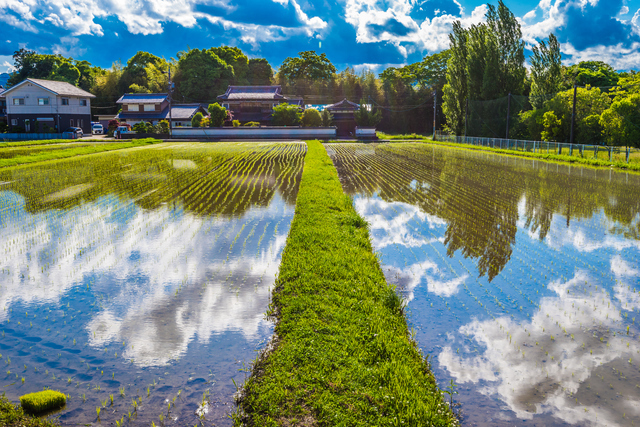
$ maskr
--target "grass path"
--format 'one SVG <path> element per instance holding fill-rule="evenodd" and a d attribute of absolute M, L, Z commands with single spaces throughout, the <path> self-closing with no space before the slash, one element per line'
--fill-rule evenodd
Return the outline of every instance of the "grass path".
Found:
<path fill-rule="evenodd" d="M 52 160 L 63 159 L 82 155 L 98 153 L 134 147 L 143 146 L 161 141 L 150 138 L 137 140 L 133 142 L 106 144 L 98 144 L 87 146 L 75 147 L 71 147 L 67 149 L 63 149 L 48 151 L 38 151 L 34 154 L 28 155 L 22 155 L 5 159 L 0 159 L 0 168 L 40 162 Z"/>
<path fill-rule="evenodd" d="M 294 217 L 283 254 L 269 315 L 276 321 L 274 338 L 268 349 L 257 360 L 240 396 L 238 412 L 234 416 L 236 425 L 257 426 L 303 425 L 336 426 L 410 425 L 441 426 L 457 424 L 433 378 L 428 364 L 409 335 L 402 302 L 393 288 L 387 284 L 371 246 L 366 221 L 356 213 L 350 198 L 344 195 L 335 168 L 321 143 L 314 141 L 309 143 Z"/>

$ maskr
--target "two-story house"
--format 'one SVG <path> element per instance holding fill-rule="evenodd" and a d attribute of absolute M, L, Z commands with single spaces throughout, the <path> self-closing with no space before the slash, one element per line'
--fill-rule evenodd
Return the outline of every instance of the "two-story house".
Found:
<path fill-rule="evenodd" d="M 3 92 L 7 105 L 7 117 L 10 130 L 16 130 L 21 129 L 27 132 L 63 132 L 70 127 L 80 127 L 85 134 L 91 134 L 91 98 L 96 98 L 92 94 L 66 82 L 28 78 Z"/>
<path fill-rule="evenodd" d="M 116 103 L 121 105 L 121 110 L 115 118 L 121 122 L 124 122 L 132 125 L 141 122 L 156 124 L 163 120 L 172 121 L 172 127 L 190 127 L 193 116 L 199 112 L 205 116 L 209 114 L 206 108 L 200 104 L 173 104 L 169 110 L 169 105 L 168 94 L 164 93 L 144 93 L 132 94 L 126 93 Z"/>

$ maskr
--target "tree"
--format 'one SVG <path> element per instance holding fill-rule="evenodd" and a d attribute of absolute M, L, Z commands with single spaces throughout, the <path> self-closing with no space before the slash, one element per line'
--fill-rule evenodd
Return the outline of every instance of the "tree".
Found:
<path fill-rule="evenodd" d="M 453 22 L 453 32 L 449 34 L 451 55 L 447 64 L 446 78 L 447 82 L 443 89 L 443 111 L 447 118 L 448 127 L 457 135 L 461 135 L 464 129 L 466 100 L 468 95 L 466 70 L 467 66 L 467 34 L 460 21 Z"/>
<path fill-rule="evenodd" d="M 608 64 L 601 61 L 584 61 L 569 67 L 563 67 L 563 85 L 565 89 L 569 89 L 575 85 L 582 86 L 589 85 L 593 87 L 608 88 L 617 85 L 620 75 Z"/>
<path fill-rule="evenodd" d="M 75 86 L 78 84 L 80 77 L 80 72 L 69 60 L 59 61 L 59 62 L 55 64 L 49 76 L 46 77 L 50 80 L 54 80 L 63 81 L 71 84 Z"/>
<path fill-rule="evenodd" d="M 148 83 L 146 70 L 147 66 L 151 64 L 156 65 L 162 61 L 162 59 L 150 53 L 142 51 L 139 51 L 128 60 L 126 65 L 123 70 L 123 74 L 120 81 L 120 86 L 119 88 L 121 92 L 128 92 L 149 93 Z"/>
<path fill-rule="evenodd" d="M 295 105 L 290 105 L 286 103 L 281 103 L 273 108 L 272 119 L 272 123 L 277 126 L 292 126 L 297 125 L 301 122 L 302 113 L 301 109 Z"/>
<path fill-rule="evenodd" d="M 374 127 L 378 125 L 382 119 L 382 115 L 380 109 L 374 109 L 373 106 L 367 106 L 364 98 L 360 103 L 359 109 L 355 113 L 355 120 L 357 125 L 361 127 Z"/>
<path fill-rule="evenodd" d="M 169 134 L 170 132 L 170 125 L 168 121 L 166 120 L 161 120 L 158 124 L 160 131 L 159 133 L 164 134 Z"/>
<path fill-rule="evenodd" d="M 533 107 L 537 109 L 542 107 L 545 101 L 550 99 L 559 91 L 562 80 L 562 75 L 561 56 L 559 43 L 554 34 L 550 34 L 547 43 L 543 39 L 538 46 L 533 46 L 531 60 L 531 84 L 530 101 Z"/>
<path fill-rule="evenodd" d="M 148 125 L 147 123 L 142 121 L 143 122 L 139 122 L 133 125 L 132 129 L 137 133 L 143 134 L 145 133 L 149 133 Z"/>
<path fill-rule="evenodd" d="M 192 49 L 180 56 L 178 62 L 176 75 L 174 79 L 178 93 L 188 101 L 205 101 L 215 99 L 219 94 L 224 93 L 227 87 L 234 80 L 234 74 L 233 67 L 229 65 L 210 50 Z"/>
<path fill-rule="evenodd" d="M 248 84 L 255 85 L 270 85 L 272 81 L 273 77 L 273 70 L 271 66 L 266 59 L 262 58 L 251 58 L 248 65 L 249 69 L 247 76 Z"/>
<path fill-rule="evenodd" d="M 227 64 L 233 67 L 234 75 L 234 84 L 240 85 L 244 85 L 248 83 L 247 77 L 249 73 L 249 59 L 239 48 L 227 46 L 212 47 L 210 51 L 214 53 Z"/>
<path fill-rule="evenodd" d="M 191 126 L 195 128 L 200 127 L 203 119 L 203 114 L 200 112 L 198 112 L 192 117 L 191 122 Z"/>
<path fill-rule="evenodd" d="M 295 58 L 289 57 L 284 60 L 279 71 L 280 76 L 289 81 L 302 80 L 310 81 L 325 80 L 329 80 L 336 73 L 336 69 L 326 56 L 325 52 L 319 55 L 314 51 L 299 52 L 300 56 Z"/>
<path fill-rule="evenodd" d="M 636 147 L 640 147 L 640 94 L 634 93 L 625 98 L 620 98 L 614 101 L 609 108 L 601 114 L 599 123 L 603 129 L 603 133 L 611 145 L 623 145 Z"/>
<path fill-rule="evenodd" d="M 322 126 L 327 127 L 332 125 L 333 121 L 333 116 L 330 111 L 325 108 L 322 112 Z"/>
<path fill-rule="evenodd" d="M 322 121 L 323 123 L 322 117 L 320 113 L 317 109 L 312 108 L 308 108 L 303 112 L 301 121 L 302 121 L 303 126 L 308 127 L 318 127 L 322 126 Z"/>
<path fill-rule="evenodd" d="M 216 102 L 208 106 L 208 111 L 210 115 L 210 127 L 221 127 L 228 118 L 228 112 L 226 108 L 221 106 Z"/>

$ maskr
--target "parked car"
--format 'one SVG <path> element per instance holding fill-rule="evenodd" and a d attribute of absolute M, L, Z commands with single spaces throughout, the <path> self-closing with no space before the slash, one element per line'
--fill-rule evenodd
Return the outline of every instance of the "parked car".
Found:
<path fill-rule="evenodd" d="M 75 134 L 75 138 L 82 138 L 83 136 L 83 132 L 81 128 L 77 127 L 70 127 L 63 132 L 67 133 L 71 133 Z"/>
<path fill-rule="evenodd" d="M 93 124 L 92 127 L 92 133 L 95 134 L 102 134 L 104 133 L 104 129 L 102 125 L 103 124 Z"/>

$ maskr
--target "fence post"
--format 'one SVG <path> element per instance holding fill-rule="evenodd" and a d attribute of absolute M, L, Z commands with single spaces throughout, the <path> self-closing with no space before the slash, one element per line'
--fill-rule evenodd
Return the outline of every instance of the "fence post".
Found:
<path fill-rule="evenodd" d="M 465 141 L 466 143 L 467 131 L 468 113 L 469 102 L 469 98 L 467 96 L 466 100 L 465 111 L 465 124 L 464 133 Z"/>
<path fill-rule="evenodd" d="M 434 105 L 433 124 L 433 141 L 436 141 L 436 121 L 437 101 L 437 91 L 438 90 L 434 91 Z"/>
<path fill-rule="evenodd" d="M 571 156 L 573 156 L 573 143 L 570 143 L 570 147 L 569 154 Z"/>
<path fill-rule="evenodd" d="M 630 147 L 626 147 L 626 163 L 629 163 L 630 153 Z"/>
<path fill-rule="evenodd" d="M 509 137 L 509 131 L 510 113 L 510 109 L 511 93 L 509 93 L 508 96 L 507 114 L 506 123 L 506 134 L 505 138 L 508 139 Z"/>
<path fill-rule="evenodd" d="M 596 160 L 598 157 L 598 145 L 596 145 L 594 149 L 594 156 Z"/>
<path fill-rule="evenodd" d="M 612 162 L 612 147 L 608 147 L 609 153 L 609 162 Z"/>

